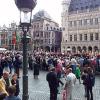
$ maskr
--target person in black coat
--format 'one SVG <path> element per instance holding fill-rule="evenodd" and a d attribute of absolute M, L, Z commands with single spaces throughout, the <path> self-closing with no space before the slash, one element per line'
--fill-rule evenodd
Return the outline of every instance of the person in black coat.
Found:
<path fill-rule="evenodd" d="M 84 88 L 85 92 L 85 97 L 87 97 L 87 91 L 86 80 L 88 73 L 87 74 L 87 69 L 85 68 L 81 76 L 81 78 L 83 81 Z"/>
<path fill-rule="evenodd" d="M 57 97 L 58 89 L 57 89 L 59 85 L 58 84 L 58 80 L 57 75 L 55 71 L 55 68 L 53 66 L 51 69 L 50 67 L 50 72 L 47 74 L 46 79 L 48 82 L 50 90 L 50 100 L 57 100 Z"/>
<path fill-rule="evenodd" d="M 22 63 L 20 59 L 19 60 L 19 56 L 15 56 L 15 61 L 13 63 L 15 71 L 16 75 L 17 73 L 18 79 L 20 76 L 20 68 Z"/>
<path fill-rule="evenodd" d="M 46 71 L 48 70 L 48 64 L 47 66 L 45 58 L 43 58 L 42 65 L 42 69 Z"/>
<path fill-rule="evenodd" d="M 15 86 L 16 89 L 15 96 L 18 96 L 20 91 L 19 84 L 19 80 L 17 78 L 17 74 L 14 74 L 12 77 L 11 84 Z"/>
<path fill-rule="evenodd" d="M 86 78 L 86 82 L 87 90 L 87 100 L 93 100 L 93 91 L 92 90 L 95 83 L 95 76 L 91 67 L 88 67 L 87 70 L 88 74 Z"/>
<path fill-rule="evenodd" d="M 1 65 L 3 69 L 4 71 L 4 69 L 8 71 L 8 62 L 6 57 L 2 59 L 1 60 Z"/>
<path fill-rule="evenodd" d="M 34 65 L 34 66 L 33 70 L 34 68 L 34 74 L 33 72 L 34 75 L 34 79 L 38 79 L 39 72 L 40 66 L 39 61 L 36 57 L 36 61 Z"/>
<path fill-rule="evenodd" d="M 0 63 L 1 67 L 2 72 L 3 72 L 5 65 L 5 59 L 1 59 L 1 65 Z"/>
<path fill-rule="evenodd" d="M 33 62 L 32 55 L 29 55 L 28 61 L 29 65 L 29 69 L 31 69 L 32 71 L 33 67 Z"/>
<path fill-rule="evenodd" d="M 83 67 L 89 66 L 90 64 L 88 57 L 85 57 L 83 63 Z"/>

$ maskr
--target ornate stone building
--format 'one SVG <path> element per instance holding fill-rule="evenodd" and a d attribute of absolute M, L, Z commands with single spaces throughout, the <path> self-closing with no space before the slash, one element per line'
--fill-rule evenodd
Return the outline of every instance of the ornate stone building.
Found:
<path fill-rule="evenodd" d="M 16 24 L 14 21 L 13 23 L 9 24 L 9 27 L 6 27 L 4 24 L 3 27 L 0 27 L 0 48 L 6 48 L 8 50 L 20 50 L 20 46 L 21 40 L 20 42 L 21 37 L 20 34 L 21 36 L 21 31 L 20 30 Z M 22 45 L 22 44 L 21 43 L 21 45 Z"/>
<path fill-rule="evenodd" d="M 31 32 L 33 36 L 33 46 L 34 50 L 38 50 L 42 49 L 46 51 L 58 51 L 60 49 L 61 45 L 61 37 L 62 39 L 61 34 L 62 36 L 61 32 L 62 33 L 60 28 L 59 27 L 58 23 L 54 22 L 47 12 L 42 10 L 42 11 L 37 12 L 34 16 L 33 19 L 32 24 L 32 28 Z"/>
<path fill-rule="evenodd" d="M 4 24 L 3 27 L 0 27 L 0 48 L 8 48 L 8 40 L 7 36 L 8 30 L 6 26 Z"/>
<path fill-rule="evenodd" d="M 63 8 L 62 17 L 62 24 L 63 30 L 62 39 L 61 48 L 62 52 L 68 52 L 66 51 L 70 49 L 73 52 L 81 51 L 79 52 L 86 51 L 92 51 L 92 52 L 96 51 L 100 51 L 100 0 L 63 0 L 62 4 Z"/>

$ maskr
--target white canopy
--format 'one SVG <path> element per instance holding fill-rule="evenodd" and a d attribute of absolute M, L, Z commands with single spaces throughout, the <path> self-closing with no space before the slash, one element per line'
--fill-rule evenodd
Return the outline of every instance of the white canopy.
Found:
<path fill-rule="evenodd" d="M 6 51 L 8 49 L 2 48 L 0 48 L 0 51 Z"/>

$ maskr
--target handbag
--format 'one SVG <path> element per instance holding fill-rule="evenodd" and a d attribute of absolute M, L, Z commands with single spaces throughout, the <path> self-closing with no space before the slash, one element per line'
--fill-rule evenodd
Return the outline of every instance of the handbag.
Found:
<path fill-rule="evenodd" d="M 67 94 L 66 90 L 63 90 L 62 95 L 62 100 L 67 100 Z"/>

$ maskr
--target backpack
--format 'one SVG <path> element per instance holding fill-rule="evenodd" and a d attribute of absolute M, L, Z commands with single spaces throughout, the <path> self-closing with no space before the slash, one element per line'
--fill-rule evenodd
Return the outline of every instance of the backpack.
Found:
<path fill-rule="evenodd" d="M 87 85 L 87 86 L 91 87 L 89 86 L 94 86 L 95 82 L 95 78 L 94 74 L 88 74 L 85 81 Z"/>
<path fill-rule="evenodd" d="M 95 76 L 93 75 L 90 76 L 92 86 L 94 86 L 95 82 Z"/>

